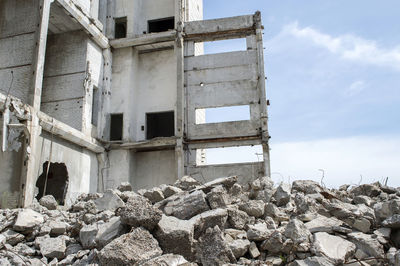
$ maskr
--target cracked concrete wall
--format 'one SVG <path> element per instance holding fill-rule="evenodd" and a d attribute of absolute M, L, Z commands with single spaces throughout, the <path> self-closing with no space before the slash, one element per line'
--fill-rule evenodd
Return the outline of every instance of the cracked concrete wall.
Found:
<path fill-rule="evenodd" d="M 0 208 L 16 208 L 18 204 L 19 198 L 20 185 L 20 181 L 22 158 L 22 148 L 18 152 L 14 151 L 10 151 L 2 152 L 0 149 Z M 1 125 L 0 127 L 0 140 L 3 136 L 3 130 Z M 0 111 L 0 125 L 4 124 L 3 123 L 3 117 Z"/>
<path fill-rule="evenodd" d="M 93 193 L 97 192 L 98 172 L 98 164 L 96 154 L 64 140 L 56 136 L 52 136 L 43 130 L 38 140 L 37 151 L 32 151 L 39 156 L 38 160 L 36 162 L 36 171 L 37 173 L 35 183 L 36 184 L 37 179 L 43 172 L 43 164 L 47 161 L 66 164 L 69 178 L 69 183 L 66 198 L 66 205 L 71 205 L 76 198 L 81 193 Z M 51 158 L 50 157 L 50 150 L 52 147 Z M 53 143 L 51 148 L 51 142 Z"/>
<path fill-rule="evenodd" d="M 17 97 L 27 103 L 31 103 L 32 85 L 32 73 L 35 51 L 36 33 L 39 16 L 39 0 L 1 0 L 0 5 L 0 92 L 7 94 L 9 90 L 10 95 Z"/>

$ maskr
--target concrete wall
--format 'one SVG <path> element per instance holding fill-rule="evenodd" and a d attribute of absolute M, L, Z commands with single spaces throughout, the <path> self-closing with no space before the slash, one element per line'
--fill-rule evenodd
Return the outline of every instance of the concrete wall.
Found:
<path fill-rule="evenodd" d="M 85 93 L 84 82 L 86 75 L 86 71 L 87 35 L 82 31 L 76 31 L 57 34 L 48 36 L 44 74 L 41 110 L 46 113 L 78 130 L 82 130 L 82 117 Z"/>
<path fill-rule="evenodd" d="M 38 155 L 39 159 L 36 166 L 37 172 L 37 179 L 43 172 L 43 164 L 47 161 L 66 164 L 69 178 L 69 183 L 66 198 L 66 205 L 71 205 L 80 193 L 93 193 L 97 192 L 98 172 L 98 163 L 96 154 L 63 140 L 56 136 L 53 137 L 48 133 L 43 130 L 38 141 L 37 151 L 33 151 Z M 49 159 L 50 155 L 50 150 L 52 139 L 53 141 L 51 159 Z"/>
<path fill-rule="evenodd" d="M 166 150 L 164 151 L 138 152 L 132 154 L 132 165 L 134 166 L 131 171 L 131 177 L 130 181 L 136 191 L 137 190 L 143 188 L 149 189 L 162 184 L 173 184 L 177 179 L 176 173 L 175 150 Z"/>
<path fill-rule="evenodd" d="M 0 208 L 13 208 L 17 207 L 19 198 L 20 181 L 21 173 L 22 154 L 22 150 L 20 148 L 19 152 L 11 151 L 13 152 L 2 152 L 0 149 Z M 2 114 L 0 111 L 0 140 L 3 136 L 2 128 L 3 122 Z"/>
<path fill-rule="evenodd" d="M 116 2 L 115 7 L 115 11 L 114 18 L 123 17 L 127 16 L 127 37 L 132 37 L 136 35 L 140 35 L 147 31 L 147 21 L 150 20 L 157 19 L 174 16 L 175 10 L 174 0 L 120 0 Z"/>
<path fill-rule="evenodd" d="M 32 85 L 32 72 L 34 59 L 37 26 L 39 18 L 39 12 L 32 12 L 32 10 L 38 10 L 39 0 L 1 0 L 0 3 L 0 92 L 7 94 L 8 92 L 12 95 L 19 98 L 27 103 L 31 103 Z"/>

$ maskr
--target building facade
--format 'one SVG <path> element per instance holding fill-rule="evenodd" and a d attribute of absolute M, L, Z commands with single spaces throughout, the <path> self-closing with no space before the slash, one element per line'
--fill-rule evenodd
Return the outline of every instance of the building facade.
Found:
<path fill-rule="evenodd" d="M 202 182 L 229 175 L 238 175 L 241 182 L 245 183 L 257 177 L 270 174 L 266 99 L 261 18 L 258 14 L 203 21 L 203 0 L 0 0 L 0 137 L 1 141 L 0 162 L 0 203 L 2 208 L 29 205 L 35 197 L 39 198 L 45 194 L 53 194 L 60 203 L 70 205 L 80 193 L 91 193 L 117 187 L 121 182 L 128 181 L 137 189 L 172 183 L 184 175 L 191 175 Z M 263 145 L 263 161 L 235 164 L 212 165 L 206 164 L 205 149 L 251 145 Z M 249 120 L 208 123 L 205 117 L 207 109 L 229 106 L 248 106 Z M 239 51 L 204 55 L 203 44 L 207 42 L 240 38 L 246 39 L 246 49 Z"/>

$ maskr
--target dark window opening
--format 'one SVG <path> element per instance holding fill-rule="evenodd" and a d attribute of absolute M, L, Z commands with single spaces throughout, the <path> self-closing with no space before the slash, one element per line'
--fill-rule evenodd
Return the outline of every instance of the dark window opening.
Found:
<path fill-rule="evenodd" d="M 146 116 L 147 133 L 146 135 L 147 139 L 150 139 L 158 137 L 170 137 L 175 135 L 174 126 L 174 112 L 164 112 L 160 113 L 147 113 Z"/>
<path fill-rule="evenodd" d="M 65 201 L 65 197 L 67 192 L 69 180 L 67 168 L 64 163 L 51 163 L 48 170 L 48 161 L 43 164 L 43 173 L 39 177 L 36 183 L 36 187 L 38 187 L 39 191 L 38 195 L 36 197 L 38 201 L 39 199 L 45 195 L 53 195 L 56 200 L 60 205 L 64 205 Z M 45 177 L 47 173 L 47 178 Z M 44 194 L 44 190 L 46 190 Z"/>
<path fill-rule="evenodd" d="M 149 20 L 148 23 L 148 32 L 151 33 L 161 32 L 171 30 L 175 28 L 175 21 L 174 17 L 167 17 L 169 18 L 165 18 L 154 20 Z"/>
<path fill-rule="evenodd" d="M 111 114 L 110 121 L 110 139 L 111 141 L 115 141 L 122 140 L 123 134 L 123 114 Z"/>
<path fill-rule="evenodd" d="M 98 115 L 99 109 L 98 111 L 100 97 L 99 96 L 99 90 L 97 87 L 93 87 L 92 104 L 92 112 L 91 123 L 95 126 L 99 125 L 98 124 Z"/>
<path fill-rule="evenodd" d="M 115 37 L 116 39 L 121 38 L 126 38 L 127 32 L 127 19 L 126 17 L 122 17 L 120 18 L 115 18 Z"/>

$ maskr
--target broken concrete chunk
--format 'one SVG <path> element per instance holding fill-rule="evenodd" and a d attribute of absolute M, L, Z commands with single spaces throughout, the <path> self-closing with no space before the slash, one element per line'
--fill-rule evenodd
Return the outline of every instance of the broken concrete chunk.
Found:
<path fill-rule="evenodd" d="M 310 232 L 304 224 L 304 223 L 297 219 L 292 219 L 288 224 L 284 232 L 284 235 L 289 238 L 293 240 L 294 243 L 304 243 L 310 241 L 311 237 L 311 233 Z"/>
<path fill-rule="evenodd" d="M 6 241 L 8 245 L 9 244 L 13 246 L 19 243 L 24 240 L 25 236 L 12 230 L 8 229 L 2 234 L 6 237 Z"/>
<path fill-rule="evenodd" d="M 207 194 L 207 199 L 209 204 L 212 209 L 222 208 L 225 207 L 230 204 L 229 197 L 229 196 L 226 190 L 223 186 L 218 186 L 214 188 Z"/>
<path fill-rule="evenodd" d="M 231 250 L 223 238 L 222 233 L 218 226 L 213 227 L 215 228 L 208 228 L 203 236 L 200 237 L 197 249 L 197 253 L 199 257 L 199 259 L 203 265 L 221 265 L 227 263 L 236 263 L 236 259 Z"/>
<path fill-rule="evenodd" d="M 371 227 L 371 224 L 369 220 L 362 217 L 360 218 L 355 220 L 354 225 L 353 223 L 353 228 L 362 232 L 365 233 L 369 232 Z"/>
<path fill-rule="evenodd" d="M 350 190 L 350 193 L 354 195 L 354 196 L 358 196 L 362 195 L 370 197 L 374 197 L 378 196 L 381 192 L 381 190 L 377 185 L 373 184 L 361 184 L 363 185 L 356 186 Z"/>
<path fill-rule="evenodd" d="M 158 224 L 156 232 L 154 234 L 164 252 L 178 254 L 183 256 L 190 261 L 194 261 L 194 251 L 193 234 L 194 230 L 193 223 L 189 221 L 185 220 L 181 220 L 175 217 L 163 215 L 162 218 Z"/>
<path fill-rule="evenodd" d="M 64 258 L 66 250 L 65 238 L 61 237 L 56 237 L 58 238 L 49 238 L 43 239 L 40 243 L 40 251 L 43 256 L 53 259 L 54 258 L 60 259 Z"/>
<path fill-rule="evenodd" d="M 317 218 L 312 220 L 309 222 L 305 223 L 306 228 L 312 233 L 321 232 L 333 233 L 333 228 L 341 226 L 344 223 L 335 217 L 328 218 L 324 216 L 318 216 Z"/>
<path fill-rule="evenodd" d="M 57 201 L 56 200 L 53 195 L 46 195 L 39 199 L 40 206 L 41 205 L 45 207 L 49 210 L 56 210 L 58 205 Z"/>
<path fill-rule="evenodd" d="M 252 225 L 248 225 L 247 236 L 248 239 L 252 241 L 262 241 L 268 238 L 273 232 L 273 231 L 268 228 L 267 224 L 263 223 L 259 223 Z"/>
<path fill-rule="evenodd" d="M 170 254 L 166 254 L 159 257 L 157 257 L 139 265 L 144 266 L 153 266 L 157 265 L 162 266 L 162 265 L 169 266 L 188 266 L 190 265 L 186 259 L 180 255 Z"/>
<path fill-rule="evenodd" d="M 61 235 L 65 233 L 67 229 L 67 224 L 65 222 L 51 221 L 49 223 L 49 227 L 51 228 L 50 233 L 51 235 L 56 236 Z"/>
<path fill-rule="evenodd" d="M 297 180 L 293 182 L 292 187 L 292 194 L 294 190 L 295 191 L 302 192 L 305 194 L 312 194 L 319 193 L 324 190 L 322 188 L 317 182 L 310 180 Z"/>
<path fill-rule="evenodd" d="M 169 198 L 169 197 L 178 193 L 181 193 L 182 191 L 181 189 L 174 186 L 168 185 L 163 185 L 165 186 L 161 186 L 162 191 L 165 198 Z"/>
<path fill-rule="evenodd" d="M 250 246 L 250 241 L 246 239 L 238 239 L 229 243 L 229 247 L 237 259 L 245 255 L 247 252 Z"/>
<path fill-rule="evenodd" d="M 103 223 L 98 226 L 98 231 L 96 237 L 96 243 L 101 247 L 105 246 L 107 244 L 112 241 L 112 240 L 118 236 L 120 230 L 121 222 L 120 217 L 114 217 L 109 220 L 109 222 Z"/>
<path fill-rule="evenodd" d="M 246 225 L 249 218 L 249 217 L 246 212 L 240 210 L 234 209 L 228 209 L 228 221 L 231 227 L 235 228 L 240 230 L 245 228 Z"/>
<path fill-rule="evenodd" d="M 360 232 L 354 232 L 356 233 L 352 233 L 348 234 L 349 240 L 354 243 L 357 247 L 359 249 L 369 256 L 377 258 L 383 258 L 384 256 L 384 252 L 382 244 L 380 244 L 378 240 L 372 237 L 372 235 L 365 234 Z"/>
<path fill-rule="evenodd" d="M 32 231 L 34 227 L 39 225 L 43 223 L 44 222 L 44 218 L 41 214 L 30 209 L 24 209 L 19 212 L 16 220 L 14 224 L 13 228 L 15 231 L 24 232 Z"/>
<path fill-rule="evenodd" d="M 174 216 L 180 219 L 189 219 L 196 215 L 208 210 L 210 209 L 206 201 L 205 196 L 206 196 L 203 191 L 199 190 L 186 195 L 182 197 L 176 199 L 167 203 L 164 209 L 165 214 Z"/>
<path fill-rule="evenodd" d="M 181 179 L 175 182 L 174 186 L 186 191 L 192 190 L 192 189 L 196 188 L 196 187 L 201 185 L 197 180 L 189 176 L 183 176 Z"/>
<path fill-rule="evenodd" d="M 287 204 L 290 200 L 291 194 L 291 188 L 289 184 L 281 184 L 276 190 L 275 194 L 274 192 L 274 197 L 276 201 L 276 205 L 279 206 L 283 206 Z"/>
<path fill-rule="evenodd" d="M 324 256 L 328 258 L 336 264 L 340 264 L 343 263 L 355 253 L 356 249 L 355 244 L 340 237 L 331 235 L 327 233 L 323 232 L 319 232 L 314 235 L 314 247 L 316 250 L 316 254 L 319 255 Z"/>
<path fill-rule="evenodd" d="M 396 214 L 392 216 L 383 221 L 382 224 L 383 226 L 394 229 L 400 229 L 400 214 Z"/>
<path fill-rule="evenodd" d="M 247 213 L 248 215 L 253 216 L 257 218 L 264 216 L 265 204 L 262 200 L 249 200 L 251 201 L 245 202 L 239 205 L 239 209 Z"/>
<path fill-rule="evenodd" d="M 128 191 L 132 191 L 132 187 L 130 183 L 128 182 L 122 182 L 118 187 L 117 189 L 122 192 Z"/>
<path fill-rule="evenodd" d="M 323 257 L 310 257 L 303 260 L 297 260 L 287 265 L 292 266 L 335 266 L 329 260 Z"/>
<path fill-rule="evenodd" d="M 95 224 L 91 225 L 86 225 L 80 230 L 79 234 L 79 238 L 81 243 L 84 248 L 94 248 L 96 245 L 96 236 L 98 232 L 98 226 Z"/>
<path fill-rule="evenodd" d="M 101 265 L 133 265 L 142 261 L 148 260 L 155 257 L 162 255 L 162 251 L 159 246 L 157 240 L 145 229 L 140 227 L 133 230 L 129 233 L 121 236 L 115 239 L 105 246 L 98 255 Z"/>
<path fill-rule="evenodd" d="M 254 259 L 259 257 L 261 254 L 257 247 L 256 243 L 255 242 L 251 242 L 249 248 L 249 252 L 250 256 Z"/>
<path fill-rule="evenodd" d="M 228 213 L 226 209 L 217 209 L 213 210 L 210 210 L 197 215 L 191 218 L 190 221 L 194 226 L 194 236 L 196 240 L 199 237 L 204 233 L 207 228 L 212 228 L 216 226 L 220 228 L 225 228 L 228 216 Z"/>
<path fill-rule="evenodd" d="M 7 238 L 4 234 L 0 234 L 0 248 L 1 250 L 6 243 L 7 239 Z"/>
<path fill-rule="evenodd" d="M 162 216 L 162 212 L 152 206 L 150 202 L 142 196 L 138 195 L 136 196 L 128 198 L 130 199 L 126 202 L 125 206 L 118 210 L 118 214 L 121 218 L 122 224 L 127 224 L 134 227 L 139 227 L 141 226 L 149 230 L 153 230 L 160 220 Z"/>
<path fill-rule="evenodd" d="M 102 211 L 107 210 L 115 211 L 116 209 L 124 206 L 124 202 L 121 199 L 114 191 L 110 190 L 107 190 L 103 195 L 103 196 L 93 201 L 98 211 Z"/>
<path fill-rule="evenodd" d="M 143 194 L 143 196 L 150 200 L 153 205 L 155 203 L 161 201 L 165 198 L 164 197 L 163 193 L 161 189 L 156 187 L 157 188 L 149 189 L 151 190 L 146 190 Z"/>

